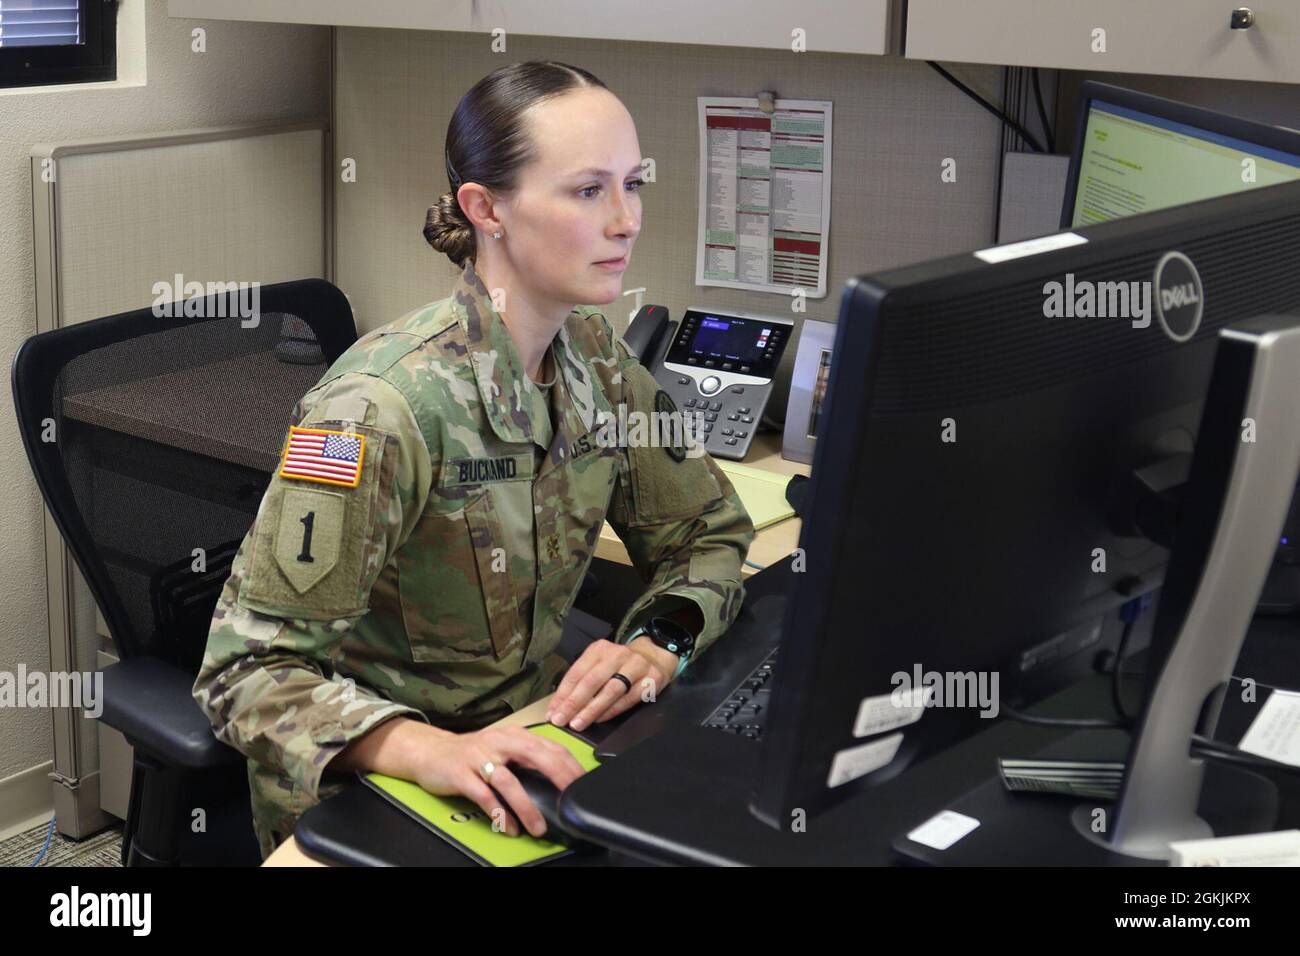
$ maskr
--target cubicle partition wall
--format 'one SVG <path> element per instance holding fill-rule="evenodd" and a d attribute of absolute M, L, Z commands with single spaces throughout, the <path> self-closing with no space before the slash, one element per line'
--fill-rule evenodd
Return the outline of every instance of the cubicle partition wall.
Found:
<path fill-rule="evenodd" d="M 45 331 L 108 315 L 194 296 L 197 283 L 269 283 L 312 277 L 333 278 L 329 244 L 332 195 L 325 187 L 332 164 L 328 125 L 320 120 L 301 123 L 191 130 L 182 133 L 35 145 L 31 157 L 38 331 Z M 122 735 L 69 709 L 54 709 L 54 804 L 60 832 L 77 838 L 101 829 L 111 816 L 126 817 L 132 754 Z M 92 671 L 115 661 L 105 625 L 48 512 L 44 521 L 51 671 Z M 113 396 L 90 391 L 64 410 L 96 427 L 117 427 Z M 94 476 L 108 494 L 130 497 L 130 476 L 108 465 Z M 122 583 L 131 594 L 130 555 L 122 556 Z M 278 331 L 269 327 L 249 335 L 249 347 Z M 303 366 L 305 392 L 321 370 Z M 229 466 L 258 467 L 265 462 L 243 461 Z M 172 399 L 162 391 L 156 397 L 164 405 Z"/>
<path fill-rule="evenodd" d="M 623 281 L 624 292 L 642 288 L 644 301 L 668 306 L 675 320 L 689 304 L 834 321 L 840 287 L 854 272 L 881 269 L 993 243 L 1001 132 L 999 123 L 923 63 L 897 57 L 834 52 L 810 29 L 807 52 L 717 45 L 684 29 L 677 43 L 509 34 L 506 53 L 494 53 L 489 33 L 339 27 L 336 32 L 335 128 L 337 156 L 355 160 L 355 182 L 335 177 L 338 285 L 349 292 L 360 332 L 382 325 L 423 303 L 446 295 L 456 271 L 421 235 L 427 209 L 448 189 L 443 152 L 448 123 L 460 98 L 481 78 L 506 63 L 546 58 L 579 65 L 597 75 L 626 106 L 636 126 L 642 157 L 653 160 L 655 181 L 641 190 L 644 222 Z M 826 296 L 793 308 L 790 295 L 695 285 L 700 152 L 697 101 L 701 95 L 750 97 L 771 88 L 779 98 L 831 100 L 834 108 L 833 166 Z M 963 81 L 995 102 L 1003 80 L 999 66 L 955 66 Z M 627 295 L 608 305 L 608 317 L 621 332 L 635 310 L 636 296 Z M 955 166 L 956 177 L 943 177 L 946 161 Z"/>

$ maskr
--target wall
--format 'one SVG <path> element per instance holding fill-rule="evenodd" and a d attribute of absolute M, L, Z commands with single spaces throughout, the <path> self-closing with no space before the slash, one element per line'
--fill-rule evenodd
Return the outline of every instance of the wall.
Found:
<path fill-rule="evenodd" d="M 337 182 L 337 279 L 353 304 L 362 331 L 387 323 L 412 308 L 447 295 L 457 272 L 446 257 L 434 252 L 420 235 L 427 209 L 448 188 L 443 159 L 447 123 L 458 101 L 478 79 L 507 62 L 552 58 L 591 70 L 624 102 L 636 122 L 642 153 L 656 160 L 657 181 L 643 192 L 643 227 L 623 288 L 647 287 L 647 301 L 667 305 L 675 315 L 689 304 L 786 312 L 789 296 L 694 286 L 698 170 L 697 95 L 749 96 L 768 88 L 785 98 L 833 100 L 833 181 L 827 297 L 808 301 L 808 316 L 834 322 L 842 285 L 851 275 L 992 243 L 999 129 L 997 122 L 924 64 L 893 57 L 511 36 L 505 53 L 491 53 L 488 35 L 340 27 L 337 33 L 336 158 L 357 160 L 357 182 Z M 954 66 L 955 74 L 990 99 L 1001 95 L 1000 67 Z M 940 163 L 947 156 L 958 160 L 957 183 L 940 183 Z M 632 298 L 610 306 L 610 317 L 623 326 L 632 307 Z"/>
<path fill-rule="evenodd" d="M 330 30 L 323 27 L 168 19 L 164 0 L 123 0 L 119 17 L 119 82 L 0 92 L 0 315 L 0 352 L 7 370 L 17 346 L 36 331 L 29 150 L 37 142 L 65 142 L 88 138 L 317 117 L 328 114 L 330 83 Z M 0 670 L 13 671 L 21 660 L 29 669 L 48 668 L 42 505 L 20 444 L 7 377 L 0 394 L 0 441 L 11 452 L 0 457 L 0 525 L 4 530 L 4 546 L 0 551 Z M 0 781 L 51 760 L 53 745 L 49 712 L 0 708 Z M 206 29 L 207 52 L 191 52 L 191 30 L 198 25 Z"/>

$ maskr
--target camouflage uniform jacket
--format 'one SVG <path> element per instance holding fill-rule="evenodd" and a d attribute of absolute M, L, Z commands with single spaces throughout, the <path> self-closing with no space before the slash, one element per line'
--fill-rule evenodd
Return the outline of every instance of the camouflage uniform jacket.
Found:
<path fill-rule="evenodd" d="M 296 406 L 285 451 L 219 597 L 194 693 L 221 739 L 247 756 L 253 812 L 263 856 L 287 836 L 304 810 L 339 789 L 346 777 L 324 773 L 328 761 L 354 739 L 399 714 L 458 731 L 478 729 L 550 692 L 566 664 L 554 650 L 607 518 L 649 587 L 617 626 L 613 640 L 651 616 L 694 603 L 704 615 L 697 656 L 731 624 L 742 602 L 741 566 L 754 529 L 730 482 L 707 455 L 626 440 L 621 446 L 599 429 L 622 411 L 654 411 L 657 384 L 595 307 L 575 308 L 551 344 L 555 380 L 550 399 L 525 374 L 517 349 L 471 262 L 466 263 L 453 294 L 362 336 Z M 344 464 L 300 463 L 302 442 L 327 441 Z"/>

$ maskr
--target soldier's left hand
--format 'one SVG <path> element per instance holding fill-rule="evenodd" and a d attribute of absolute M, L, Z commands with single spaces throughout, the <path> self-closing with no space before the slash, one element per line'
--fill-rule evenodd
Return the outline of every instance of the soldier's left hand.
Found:
<path fill-rule="evenodd" d="M 595 722 L 601 722 L 615 717 L 642 702 L 654 700 L 672 679 L 679 661 L 675 654 L 658 646 L 647 637 L 642 636 L 625 645 L 601 639 L 591 643 L 567 671 L 548 707 L 547 720 L 561 727 L 567 725 L 577 732 Z M 622 674 L 630 688 L 613 676 Z"/>

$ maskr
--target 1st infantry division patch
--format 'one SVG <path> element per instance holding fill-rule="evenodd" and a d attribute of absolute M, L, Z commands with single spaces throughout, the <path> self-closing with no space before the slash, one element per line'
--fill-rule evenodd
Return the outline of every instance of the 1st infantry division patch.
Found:
<path fill-rule="evenodd" d="M 360 478 L 365 448 L 365 436 L 344 432 L 291 426 L 279 473 L 279 477 L 356 488 Z"/>

